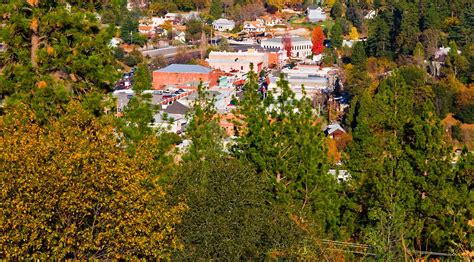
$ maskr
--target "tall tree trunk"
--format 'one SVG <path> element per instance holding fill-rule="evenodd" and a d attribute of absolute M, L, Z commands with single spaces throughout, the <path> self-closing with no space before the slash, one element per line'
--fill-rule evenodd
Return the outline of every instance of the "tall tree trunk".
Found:
<path fill-rule="evenodd" d="M 39 43 L 40 43 L 38 34 L 37 33 L 33 33 L 31 37 L 31 62 L 34 69 L 38 68 L 37 55 L 37 51 L 39 48 Z"/>

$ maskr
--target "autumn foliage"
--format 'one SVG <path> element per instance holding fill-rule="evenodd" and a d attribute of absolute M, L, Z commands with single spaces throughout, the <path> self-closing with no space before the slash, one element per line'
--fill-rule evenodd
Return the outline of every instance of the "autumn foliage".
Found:
<path fill-rule="evenodd" d="M 33 113 L 26 109 L 20 109 L 0 118 L 1 133 L 0 144 L 2 160 L 0 164 L 0 182 L 2 186 L 0 200 L 0 252 L 2 259 L 13 260 L 20 258 L 40 260 L 145 258 L 154 259 L 170 258 L 171 252 L 182 247 L 175 235 L 174 229 L 184 208 L 182 204 L 172 206 L 168 204 L 166 195 L 162 189 L 155 181 L 152 165 L 156 164 L 153 159 L 153 138 L 141 146 L 142 151 L 133 156 L 128 155 L 125 150 L 117 146 L 117 139 L 112 126 L 95 118 L 78 106 L 71 106 L 68 113 L 58 120 L 54 120 L 46 127 L 38 124 Z"/>
<path fill-rule="evenodd" d="M 282 40 L 283 48 L 286 52 L 287 57 L 289 58 L 291 57 L 292 49 L 292 43 L 291 36 L 287 33 L 283 36 Z"/>
<path fill-rule="evenodd" d="M 321 27 L 319 26 L 317 26 L 313 29 L 312 34 L 312 39 L 311 37 L 312 43 L 312 52 L 317 55 L 322 53 L 324 49 L 324 47 L 323 43 L 325 39 L 325 36 L 323 31 Z"/>

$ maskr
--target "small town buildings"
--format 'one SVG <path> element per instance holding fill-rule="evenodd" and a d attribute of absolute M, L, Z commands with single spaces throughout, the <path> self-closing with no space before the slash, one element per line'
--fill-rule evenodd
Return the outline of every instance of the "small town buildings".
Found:
<path fill-rule="evenodd" d="M 224 18 L 222 18 L 215 20 L 212 24 L 214 29 L 218 31 L 230 31 L 234 29 L 235 27 L 235 23 L 233 20 L 229 20 Z"/>
<path fill-rule="evenodd" d="M 258 21 L 245 21 L 243 25 L 243 32 L 251 34 L 259 34 L 264 33 L 266 28 L 264 24 L 262 22 Z"/>
<path fill-rule="evenodd" d="M 312 23 L 325 21 L 326 19 L 326 15 L 324 11 L 321 7 L 311 6 L 310 5 L 307 9 L 307 15 L 308 21 L 312 22 Z"/>
<path fill-rule="evenodd" d="M 174 40 L 179 41 L 183 43 L 186 42 L 186 33 L 184 31 L 176 30 L 177 31 L 173 32 L 174 37 L 173 38 Z"/>
<path fill-rule="evenodd" d="M 197 19 L 201 18 L 200 17 L 200 13 L 197 11 L 190 11 L 192 12 L 182 13 L 180 15 L 182 19 L 182 22 L 186 22 L 190 20 Z"/>
<path fill-rule="evenodd" d="M 165 23 L 166 19 L 162 17 L 152 17 L 150 18 L 146 17 L 142 19 L 141 18 L 139 26 L 140 25 L 146 25 L 155 27 L 163 25 Z"/>
<path fill-rule="evenodd" d="M 164 20 L 169 21 L 174 21 L 178 19 L 179 15 L 180 14 L 174 13 L 167 13 L 166 15 L 165 13 Z"/>
<path fill-rule="evenodd" d="M 324 131 L 326 135 L 327 136 L 333 139 L 336 139 L 344 135 L 346 132 L 340 125 L 339 123 L 332 123 L 326 127 L 325 131 Z"/>
<path fill-rule="evenodd" d="M 256 20 L 267 27 L 273 27 L 273 26 L 282 24 L 282 20 L 278 16 L 272 15 L 265 15 L 256 19 Z"/>
<path fill-rule="evenodd" d="M 199 65 L 177 64 L 173 64 L 164 68 L 157 70 L 153 72 L 153 89 L 162 89 L 169 85 L 184 85 L 192 83 L 191 87 L 196 87 L 196 83 L 202 82 L 210 87 L 217 86 L 220 75 L 223 75 L 219 71 L 206 67 Z"/>
<path fill-rule="evenodd" d="M 337 75 L 337 68 L 326 67 L 322 68 L 316 65 L 298 65 L 297 67 L 290 69 L 287 68 L 282 70 L 281 72 L 285 77 L 288 81 L 293 91 L 298 93 L 301 89 L 303 85 L 305 89 L 308 93 L 315 92 L 320 92 L 324 90 L 333 91 Z"/>
<path fill-rule="evenodd" d="M 291 56 L 294 58 L 298 58 L 303 59 L 312 54 L 312 43 L 310 39 L 302 37 L 297 37 L 293 36 L 291 37 L 292 49 Z M 283 46 L 282 37 L 278 37 L 272 38 L 265 39 L 261 41 L 261 47 L 265 49 L 276 50 L 283 50 Z"/>
<path fill-rule="evenodd" d="M 258 52 L 253 49 L 249 49 L 248 51 L 244 52 L 238 51 L 240 52 L 221 52 L 211 51 L 207 60 L 210 67 L 229 73 L 234 72 L 248 72 L 251 70 L 250 65 L 253 64 L 253 68 L 254 72 L 260 72 L 264 68 L 268 67 L 268 53 Z"/>

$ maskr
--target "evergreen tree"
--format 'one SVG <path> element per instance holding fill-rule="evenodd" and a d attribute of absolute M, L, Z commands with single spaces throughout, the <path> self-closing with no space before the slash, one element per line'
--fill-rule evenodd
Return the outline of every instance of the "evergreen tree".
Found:
<path fill-rule="evenodd" d="M 419 28 L 419 24 L 417 8 L 415 4 L 407 3 L 401 6 L 400 6 L 398 11 L 401 15 L 401 22 L 399 28 L 397 28 L 397 33 L 396 40 L 397 48 L 400 54 L 408 55 L 413 51 L 417 42 L 420 33 Z"/>
<path fill-rule="evenodd" d="M 342 45 L 343 40 L 342 29 L 340 24 L 336 22 L 331 28 L 330 33 L 331 38 L 331 42 L 332 46 L 336 48 L 340 48 Z"/>
<path fill-rule="evenodd" d="M 369 23 L 368 44 L 368 50 L 370 55 L 379 57 L 382 56 L 386 56 L 390 50 L 391 47 L 389 31 L 390 30 L 386 22 L 379 16 L 374 18 L 373 22 Z"/>
<path fill-rule="evenodd" d="M 334 20 L 341 17 L 343 12 L 343 6 L 341 2 L 339 0 L 335 2 L 335 3 L 332 7 L 330 12 L 331 16 Z"/>
<path fill-rule="evenodd" d="M 7 96 L 13 96 L 10 101 L 15 101 L 13 97 L 25 99 L 39 99 L 33 90 L 43 89 L 52 89 L 51 94 L 58 93 L 57 89 L 65 88 L 79 94 L 85 93 L 96 90 L 100 91 L 109 90 L 117 76 L 114 66 L 115 61 L 108 44 L 114 33 L 115 29 L 111 27 L 102 28 L 94 13 L 95 9 L 81 1 L 69 3 L 73 7 L 69 10 L 65 1 L 14 1 L 1 5 L 0 10 L 4 14 L 1 41 L 9 47 L 2 53 L 0 64 L 5 65 L 0 76 L 0 92 Z M 49 97 L 50 100 L 65 99 Z M 101 4 L 97 3 L 100 9 Z"/>
<path fill-rule="evenodd" d="M 146 62 L 139 64 L 136 68 L 136 69 L 133 80 L 133 90 L 137 92 L 142 92 L 146 90 L 150 90 L 152 86 L 152 79 L 150 71 L 148 66 Z"/>
<path fill-rule="evenodd" d="M 209 14 L 214 20 L 218 19 L 222 16 L 223 10 L 223 5 L 222 0 L 212 0 L 211 3 L 210 7 Z"/>
<path fill-rule="evenodd" d="M 289 87 L 288 82 L 281 78 L 278 83 L 278 90 L 274 93 L 270 92 L 265 99 L 257 92 L 258 88 L 255 73 L 249 73 L 249 81 L 245 87 L 245 98 L 239 106 L 237 114 L 242 121 L 238 128 L 242 134 L 238 139 L 233 151 L 237 157 L 254 165 L 258 173 L 269 179 L 273 186 L 268 193 L 271 201 L 277 205 L 283 205 L 290 211 L 311 225 L 317 234 L 338 236 L 339 232 L 337 213 L 339 202 L 333 200 L 337 198 L 335 178 L 328 174 L 324 138 L 308 99 L 297 100 Z"/>
<path fill-rule="evenodd" d="M 449 252 L 447 247 L 452 244 L 447 241 L 448 235 L 452 237 L 452 230 L 456 231 L 456 244 L 466 243 L 466 235 L 458 232 L 466 232 L 466 227 L 454 225 L 449 230 L 441 216 L 452 220 L 461 219 L 467 203 L 448 205 L 450 201 L 443 192 L 448 192 L 458 187 L 467 187 L 465 183 L 451 183 L 453 171 L 451 167 L 449 149 L 443 139 L 443 129 L 433 113 L 434 109 L 429 102 L 417 104 L 415 93 L 418 89 L 416 81 L 420 81 L 409 76 L 412 68 L 404 71 L 399 71 L 380 83 L 373 97 L 367 94 L 360 97 L 359 107 L 356 114 L 356 126 L 353 133 L 353 141 L 349 148 L 349 157 L 348 166 L 357 189 L 354 194 L 355 202 L 359 204 L 358 225 L 361 229 L 359 236 L 375 247 L 375 252 L 385 259 L 398 260 L 404 257 L 406 250 L 417 250 L 424 248 Z M 460 197 L 465 199 L 465 194 Z"/>

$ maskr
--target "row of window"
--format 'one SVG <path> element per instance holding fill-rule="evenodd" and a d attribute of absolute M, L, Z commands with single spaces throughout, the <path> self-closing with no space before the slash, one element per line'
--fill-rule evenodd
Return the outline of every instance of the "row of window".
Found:
<path fill-rule="evenodd" d="M 292 46 L 292 50 L 309 50 L 311 49 L 311 45 L 295 45 L 297 46 Z M 263 48 L 280 48 L 280 46 L 278 45 L 273 46 L 269 45 L 263 45 Z"/>

